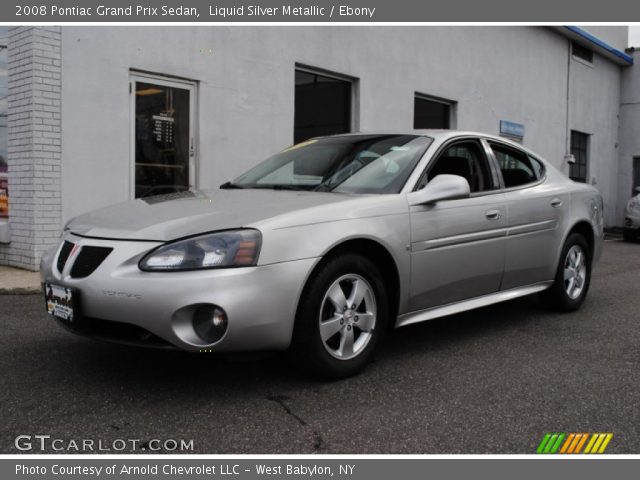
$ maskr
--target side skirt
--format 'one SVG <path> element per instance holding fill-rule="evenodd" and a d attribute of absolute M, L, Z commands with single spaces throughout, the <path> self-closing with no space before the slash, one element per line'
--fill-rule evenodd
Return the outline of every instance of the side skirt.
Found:
<path fill-rule="evenodd" d="M 398 316 L 395 326 L 397 328 L 412 324 L 434 319 L 466 311 L 506 301 L 540 292 L 550 287 L 554 282 L 548 281 L 486 295 L 467 300 L 448 304 L 414 312 L 408 313 Z"/>

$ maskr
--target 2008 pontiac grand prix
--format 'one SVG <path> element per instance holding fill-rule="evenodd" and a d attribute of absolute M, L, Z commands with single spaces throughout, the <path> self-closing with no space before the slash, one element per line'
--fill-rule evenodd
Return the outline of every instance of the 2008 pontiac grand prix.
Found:
<path fill-rule="evenodd" d="M 130 344 L 177 348 L 192 351 L 289 350 L 295 364 L 326 377 L 345 377 L 363 369 L 389 329 L 540 292 L 547 302 L 564 311 L 577 310 L 587 294 L 592 266 L 600 256 L 603 236 L 603 199 L 593 187 L 573 182 L 538 155 L 510 141 L 489 135 L 450 131 L 426 131 L 422 134 L 354 134 L 316 138 L 286 149 L 216 190 L 183 192 L 134 200 L 76 217 L 65 226 L 60 244 L 42 257 L 41 273 L 48 311 L 66 328 L 87 336 Z"/>

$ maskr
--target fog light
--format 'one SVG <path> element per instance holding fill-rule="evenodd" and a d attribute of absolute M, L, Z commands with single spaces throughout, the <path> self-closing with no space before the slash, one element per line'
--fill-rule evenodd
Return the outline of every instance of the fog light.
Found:
<path fill-rule="evenodd" d="M 218 306 L 212 305 L 204 305 L 197 308 L 193 316 L 193 327 L 197 335 L 203 340 L 208 343 L 213 343 L 221 339 L 227 329 L 228 323 L 226 312 Z"/>

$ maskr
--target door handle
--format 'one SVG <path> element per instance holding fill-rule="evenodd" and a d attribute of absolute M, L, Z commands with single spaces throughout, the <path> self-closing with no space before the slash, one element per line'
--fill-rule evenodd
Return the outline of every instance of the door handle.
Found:
<path fill-rule="evenodd" d="M 562 206 L 562 202 L 559 198 L 556 198 L 552 199 L 551 203 L 550 203 L 553 208 L 557 208 L 561 206 Z"/>
<path fill-rule="evenodd" d="M 500 219 L 502 215 L 501 214 L 500 210 L 490 210 L 486 212 L 485 213 L 485 217 L 489 220 L 495 220 Z"/>

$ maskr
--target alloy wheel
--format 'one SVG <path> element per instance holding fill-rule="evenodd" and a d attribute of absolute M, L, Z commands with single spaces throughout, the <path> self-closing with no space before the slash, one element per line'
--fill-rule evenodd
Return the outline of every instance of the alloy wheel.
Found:
<path fill-rule="evenodd" d="M 587 269 L 586 256 L 581 246 L 577 245 L 573 245 L 567 253 L 564 265 L 564 280 L 565 292 L 570 299 L 574 300 L 579 297 L 584 289 L 586 281 Z"/>
<path fill-rule="evenodd" d="M 327 290 L 322 301 L 319 320 L 319 330 L 321 339 L 326 351 L 335 358 L 342 360 L 348 360 L 357 356 L 364 350 L 371 339 L 376 324 L 377 312 L 375 293 L 368 281 L 358 274 L 346 274 L 334 281 Z"/>

